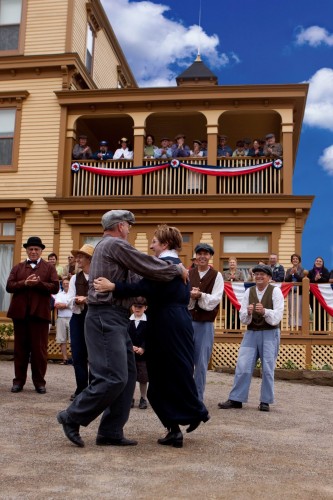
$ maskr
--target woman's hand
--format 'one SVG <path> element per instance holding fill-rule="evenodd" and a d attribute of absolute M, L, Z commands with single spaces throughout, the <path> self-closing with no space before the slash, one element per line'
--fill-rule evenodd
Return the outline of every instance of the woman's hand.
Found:
<path fill-rule="evenodd" d="M 114 291 L 115 289 L 115 284 L 106 278 L 102 277 L 100 277 L 95 279 L 94 280 L 93 285 L 95 290 L 99 292 L 105 292 Z"/>

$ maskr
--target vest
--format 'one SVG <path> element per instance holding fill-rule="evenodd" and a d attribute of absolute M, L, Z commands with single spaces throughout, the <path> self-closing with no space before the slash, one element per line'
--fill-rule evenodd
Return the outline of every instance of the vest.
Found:
<path fill-rule="evenodd" d="M 274 329 L 279 327 L 279 325 L 271 325 L 266 322 L 265 318 L 254 311 L 252 317 L 252 321 L 247 327 L 248 330 L 267 330 Z M 269 284 L 262 298 L 261 302 L 264 308 L 273 309 L 273 300 L 272 298 L 274 286 Z M 255 304 L 259 302 L 256 291 L 256 287 L 254 286 L 250 288 L 249 297 L 249 304 Z"/>
<path fill-rule="evenodd" d="M 195 287 L 199 288 L 204 293 L 211 294 L 214 286 L 217 275 L 217 271 L 211 268 L 208 271 L 200 281 L 200 276 L 197 268 L 189 270 L 189 276 L 191 287 Z M 200 308 L 197 300 L 195 303 L 194 309 L 190 310 L 191 315 L 193 321 L 204 322 L 213 322 L 217 315 L 219 308 L 219 304 L 211 311 L 207 311 Z"/>
<path fill-rule="evenodd" d="M 88 296 L 88 292 L 89 284 L 84 275 L 83 271 L 80 271 L 76 276 L 76 294 L 79 296 Z"/>

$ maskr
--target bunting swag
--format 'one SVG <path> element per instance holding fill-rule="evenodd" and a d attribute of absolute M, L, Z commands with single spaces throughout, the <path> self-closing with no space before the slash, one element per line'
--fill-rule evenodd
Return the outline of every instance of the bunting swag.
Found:
<path fill-rule="evenodd" d="M 214 166 L 192 165 L 181 162 L 178 160 L 174 159 L 169 162 L 158 165 L 135 167 L 123 169 L 96 167 L 78 163 L 79 162 L 72 163 L 71 169 L 75 174 L 81 169 L 98 175 L 120 177 L 143 175 L 165 169 L 166 167 L 177 168 L 182 167 L 194 173 L 214 176 L 219 177 L 223 176 L 230 177 L 255 173 L 266 169 L 272 166 L 277 170 L 282 168 L 282 160 L 276 160 L 261 164 L 235 168 Z"/>
<path fill-rule="evenodd" d="M 327 311 L 330 316 L 333 316 L 333 291 L 332 286 L 328 283 L 322 284 L 318 284 L 310 283 L 310 290 L 319 302 L 323 308 Z"/>
<path fill-rule="evenodd" d="M 236 308 L 240 310 L 241 305 L 246 289 L 250 287 L 255 285 L 255 283 L 247 282 L 248 283 L 238 282 L 224 282 L 224 290 L 229 299 Z M 289 283 L 282 282 L 284 283 L 270 283 L 274 286 L 280 287 L 284 298 L 286 297 L 293 286 L 293 282 Z M 333 304 L 333 298 L 332 300 L 332 306 Z"/>

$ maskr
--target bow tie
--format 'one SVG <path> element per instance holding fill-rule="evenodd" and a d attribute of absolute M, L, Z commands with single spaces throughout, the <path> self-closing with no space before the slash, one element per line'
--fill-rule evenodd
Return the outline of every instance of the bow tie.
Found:
<path fill-rule="evenodd" d="M 35 265 L 39 262 L 36 260 L 27 260 L 27 263 L 30 264 L 35 264 Z"/>

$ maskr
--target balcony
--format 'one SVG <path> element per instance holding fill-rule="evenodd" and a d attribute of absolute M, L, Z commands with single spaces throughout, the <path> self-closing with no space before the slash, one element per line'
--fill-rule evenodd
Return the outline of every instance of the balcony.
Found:
<path fill-rule="evenodd" d="M 274 165 L 270 158 L 236 157 L 223 158 L 217 157 L 215 171 L 228 170 L 228 175 L 219 176 L 192 171 L 184 165 L 191 165 L 208 169 L 207 158 L 187 158 L 179 159 L 179 165 L 172 166 L 166 159 L 142 159 L 142 166 L 147 168 L 169 163 L 165 168 L 138 175 L 122 176 L 114 176 L 108 175 L 113 169 L 127 171 L 135 168 L 132 160 L 111 160 L 103 162 L 92 160 L 86 160 L 80 164 L 80 168 L 72 173 L 71 196 L 75 197 L 96 196 L 159 196 L 182 195 L 242 195 L 265 194 L 283 194 L 283 168 L 277 168 L 281 165 Z M 86 169 L 90 167 L 101 169 L 102 174 Z"/>

